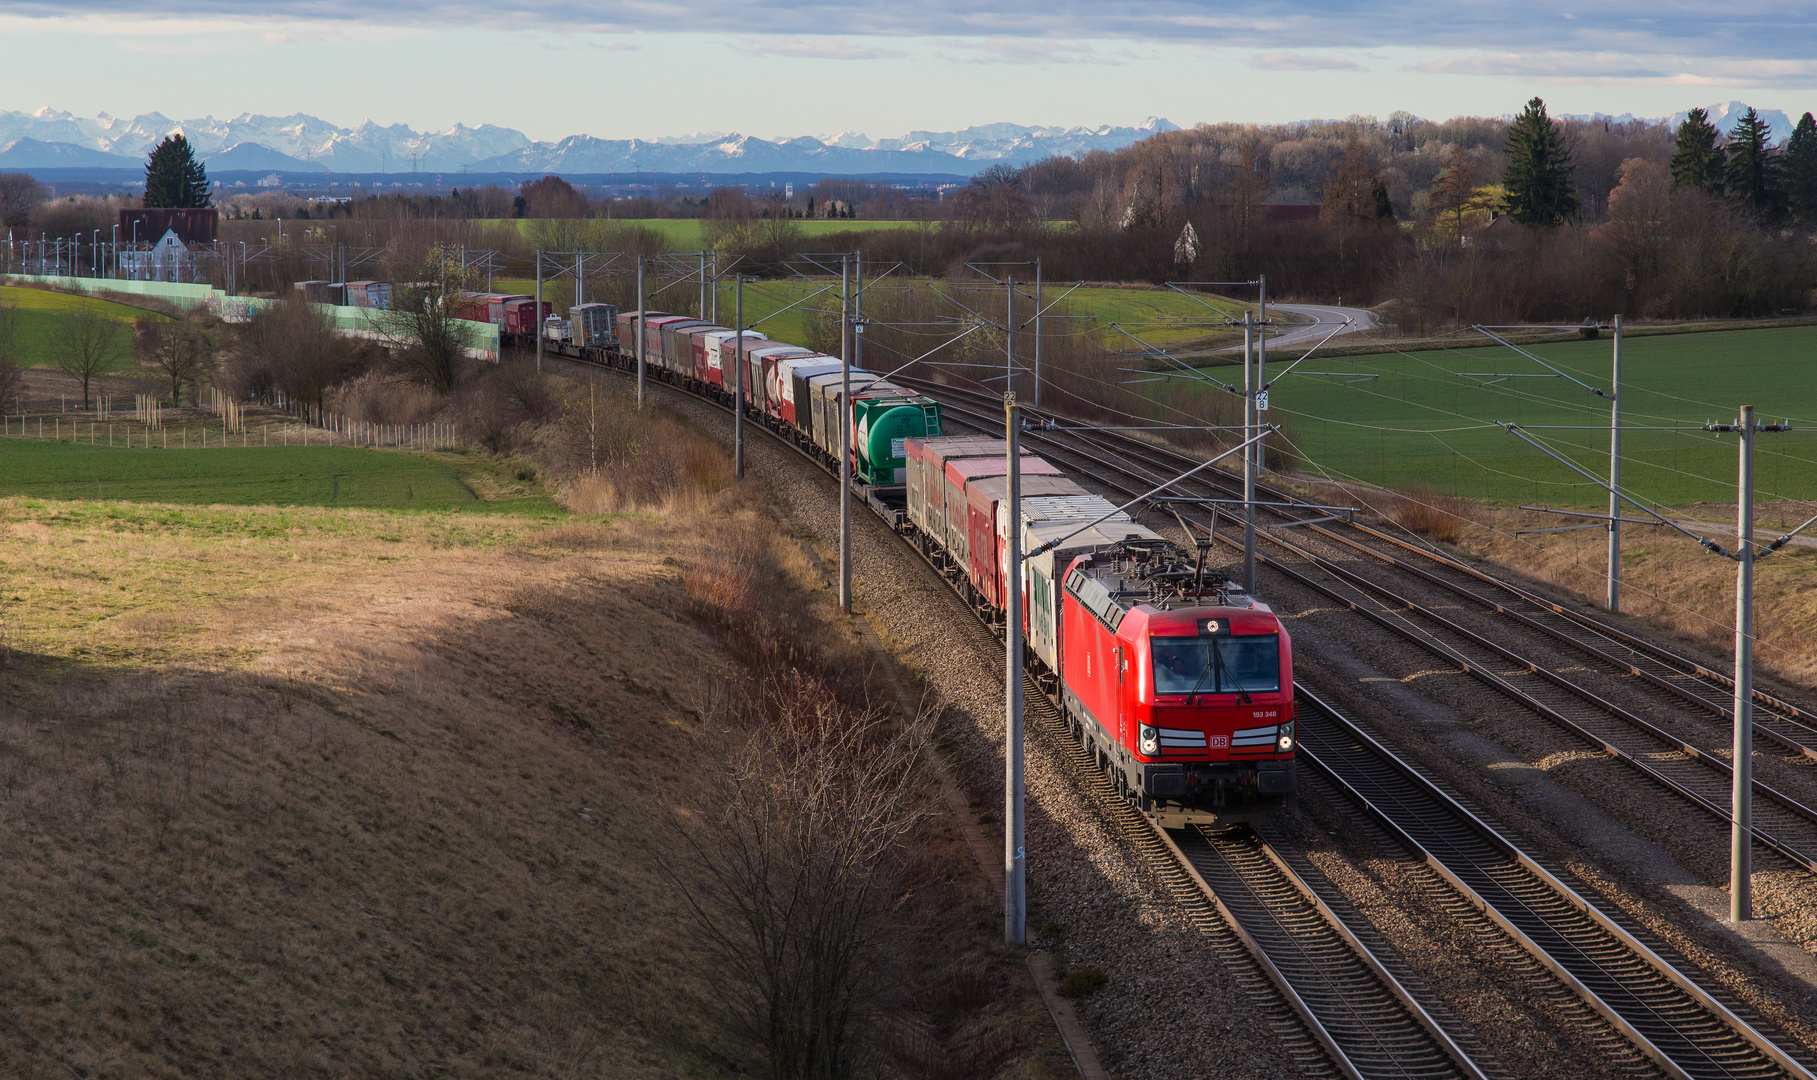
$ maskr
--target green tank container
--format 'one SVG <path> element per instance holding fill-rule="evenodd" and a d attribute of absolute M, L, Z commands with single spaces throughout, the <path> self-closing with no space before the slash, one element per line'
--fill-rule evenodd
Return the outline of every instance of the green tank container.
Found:
<path fill-rule="evenodd" d="M 860 399 L 854 402 L 853 425 L 859 452 L 856 470 L 858 481 L 875 487 L 906 483 L 906 460 L 905 439 L 942 435 L 940 405 L 932 399 L 921 396 L 892 396 Z"/>

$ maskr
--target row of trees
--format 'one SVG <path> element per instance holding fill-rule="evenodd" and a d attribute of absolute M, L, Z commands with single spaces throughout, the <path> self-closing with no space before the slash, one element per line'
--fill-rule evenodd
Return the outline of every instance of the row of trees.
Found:
<path fill-rule="evenodd" d="M 1725 140 L 1702 109 L 1692 109 L 1677 131 L 1670 169 L 1674 184 L 1728 197 L 1762 220 L 1775 221 L 1788 216 L 1800 224 L 1817 224 L 1817 122 L 1808 111 L 1799 120 L 1791 137 L 1781 149 L 1771 145 L 1769 125 L 1750 107 Z"/>

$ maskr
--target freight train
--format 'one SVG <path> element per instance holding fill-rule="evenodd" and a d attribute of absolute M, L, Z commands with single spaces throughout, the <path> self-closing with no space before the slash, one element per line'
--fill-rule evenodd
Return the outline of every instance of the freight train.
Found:
<path fill-rule="evenodd" d="M 684 316 L 657 312 L 620 312 L 606 304 L 583 304 L 566 319 L 545 315 L 541 329 L 545 352 L 598 364 L 634 369 L 641 326 L 647 376 L 729 404 L 739 384 L 749 415 L 831 467 L 845 453 L 859 494 L 945 576 L 986 622 L 1001 628 L 1014 621 L 1026 641 L 1029 673 L 1116 788 L 1141 812 L 1165 826 L 1232 824 L 1264 817 L 1296 791 L 1292 646 L 1286 629 L 1269 607 L 1205 567 L 1209 538 L 1191 552 L 1140 524 L 1033 453 L 1020 455 L 1018 521 L 1009 517 L 1007 442 L 997 437 L 944 435 L 938 402 L 857 367 L 843 375 L 837 357 Z M 1023 612 L 1013 620 L 1007 612 L 1007 539 L 1014 527 L 1027 558 L 1022 563 Z"/>

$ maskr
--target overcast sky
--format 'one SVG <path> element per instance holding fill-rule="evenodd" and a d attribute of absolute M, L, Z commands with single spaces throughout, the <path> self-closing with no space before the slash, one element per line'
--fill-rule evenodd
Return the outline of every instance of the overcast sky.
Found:
<path fill-rule="evenodd" d="M 1200 121 L 1281 121 L 1408 110 L 1426 117 L 1511 113 L 1537 93 L 1557 112 L 1665 115 L 1696 104 L 1735 99 L 1796 114 L 1817 107 L 1817 23 L 1808 1 L 1744 0 L 1714 7 L 1663 0 L 1601 0 L 1585 5 L 1439 0 L 1211 3 L 1198 0 L 876 0 L 843 4 L 817 0 L 635 0 L 623 3 L 561 0 L 512 13 L 503 5 L 431 0 L 301 0 L 281 5 L 189 0 L 180 6 L 149 0 L 0 1 L 0 107 L 171 116 L 308 113 L 345 126 L 368 118 L 422 129 L 495 122 L 544 140 L 580 133 L 615 139 L 733 130 L 768 138 L 856 130 L 879 136 L 1000 121 L 1030 124 L 1131 124 L 1153 114 L 1187 126 Z"/>

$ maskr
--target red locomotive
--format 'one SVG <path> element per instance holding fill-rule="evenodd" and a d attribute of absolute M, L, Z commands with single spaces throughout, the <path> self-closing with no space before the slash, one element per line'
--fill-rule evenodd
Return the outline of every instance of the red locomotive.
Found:
<path fill-rule="evenodd" d="M 1227 822 L 1255 818 L 1295 790 L 1291 640 L 1272 610 L 1220 581 L 1214 589 L 1203 584 L 1202 568 L 1170 541 L 1130 539 L 1072 561 L 1063 585 L 1060 678 L 1064 707 L 1077 735 L 1120 790 L 1145 812 L 1169 824 Z"/>
<path fill-rule="evenodd" d="M 1210 543 L 1195 556 L 1064 477 L 1041 458 L 1023 455 L 1019 531 L 1023 561 L 1021 626 L 1028 645 L 1026 661 L 1038 686 L 1062 708 L 1074 733 L 1119 790 L 1144 813 L 1167 825 L 1231 823 L 1262 817 L 1295 790 L 1291 640 L 1272 611 L 1220 577 L 1207 578 L 1203 562 Z M 907 526 L 920 535 L 920 546 L 985 617 L 1002 626 L 1008 528 L 1006 442 L 981 436 L 907 439 Z"/>

